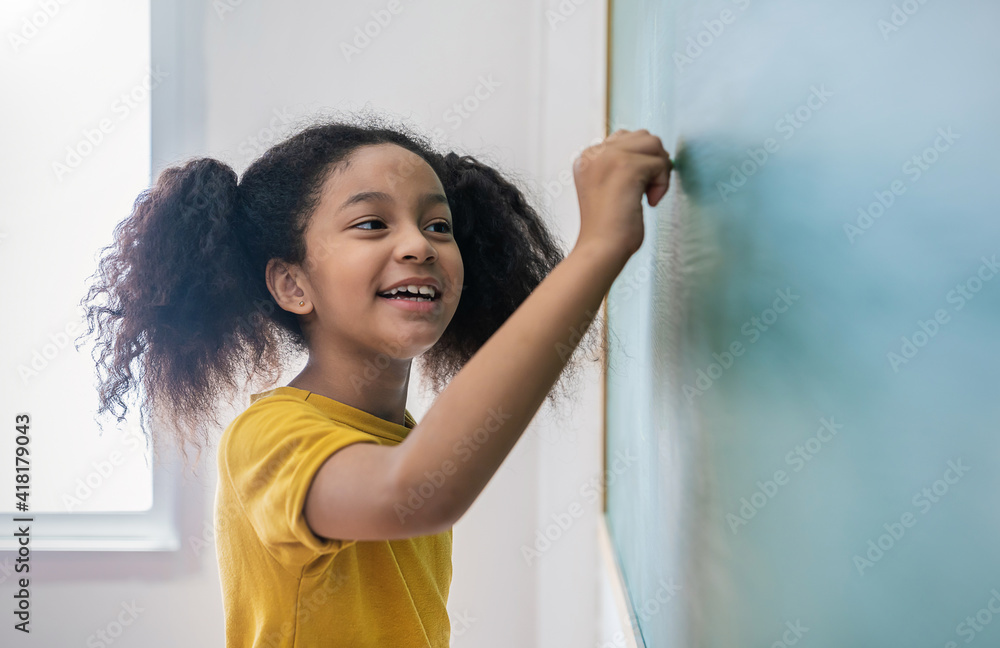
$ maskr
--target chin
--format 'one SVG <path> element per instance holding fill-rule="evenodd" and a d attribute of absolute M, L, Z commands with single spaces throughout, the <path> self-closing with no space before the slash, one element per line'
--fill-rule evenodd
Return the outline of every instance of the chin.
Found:
<path fill-rule="evenodd" d="M 394 342 L 390 342 L 382 346 L 383 351 L 394 359 L 403 360 L 409 360 L 419 356 L 434 347 L 434 346 L 440 338 L 440 334 L 432 338 L 420 336 L 420 338 L 412 337 L 403 342 L 397 338 Z"/>

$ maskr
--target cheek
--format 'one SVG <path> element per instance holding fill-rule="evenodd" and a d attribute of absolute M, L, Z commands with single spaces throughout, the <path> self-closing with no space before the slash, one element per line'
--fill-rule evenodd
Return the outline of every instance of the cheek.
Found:
<path fill-rule="evenodd" d="M 453 311 L 457 309 L 458 303 L 462 297 L 462 288 L 464 284 L 464 267 L 460 255 L 458 255 L 456 263 L 456 267 L 454 271 L 452 279 L 455 285 L 454 289 L 456 293 L 456 298 L 452 306 Z"/>
<path fill-rule="evenodd" d="M 454 254 L 454 259 L 452 265 L 452 272 L 454 280 L 458 285 L 464 284 L 464 264 L 461 255 L 456 246 Z"/>
<path fill-rule="evenodd" d="M 367 298 L 375 298 L 374 293 L 368 295 L 368 284 L 352 279 L 348 273 L 330 273 L 324 276 L 323 281 L 315 286 L 321 296 L 322 302 L 328 311 L 334 314 L 351 312 L 362 306 Z"/>

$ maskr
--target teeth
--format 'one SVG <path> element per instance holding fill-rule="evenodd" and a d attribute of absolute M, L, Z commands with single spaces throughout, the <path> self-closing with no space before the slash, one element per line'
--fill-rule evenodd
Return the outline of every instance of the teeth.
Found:
<path fill-rule="evenodd" d="M 404 293 L 408 292 L 413 294 L 426 295 L 432 299 L 436 294 L 436 290 L 430 286 L 422 286 L 411 285 L 407 286 L 401 286 L 381 294 L 391 296 L 401 292 Z"/>

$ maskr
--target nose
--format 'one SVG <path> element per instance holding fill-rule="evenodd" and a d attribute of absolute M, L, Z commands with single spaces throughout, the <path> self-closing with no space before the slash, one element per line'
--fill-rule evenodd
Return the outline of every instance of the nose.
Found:
<path fill-rule="evenodd" d="M 420 262 L 424 262 L 431 261 L 436 259 L 436 249 L 431 242 L 424 234 L 417 225 L 411 224 L 403 231 L 397 248 L 402 259 L 407 260 L 416 260 Z"/>

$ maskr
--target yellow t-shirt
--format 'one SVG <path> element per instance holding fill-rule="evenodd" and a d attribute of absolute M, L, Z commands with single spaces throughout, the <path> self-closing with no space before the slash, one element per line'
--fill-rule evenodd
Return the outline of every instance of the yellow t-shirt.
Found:
<path fill-rule="evenodd" d="M 388 541 L 329 539 L 313 534 L 304 517 L 305 498 L 314 475 L 330 454 L 354 442 L 369 442 L 392 446 L 401 442 L 416 423 L 406 410 L 404 427 L 324 396 L 286 385 L 251 397 L 251 405 L 225 429 L 218 446 L 219 479 L 215 499 L 215 532 L 225 612 L 226 648 L 316 648 L 321 647 L 436 648 L 449 646 L 450 626 L 446 606 L 452 575 L 452 529 L 435 535 Z"/>

